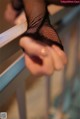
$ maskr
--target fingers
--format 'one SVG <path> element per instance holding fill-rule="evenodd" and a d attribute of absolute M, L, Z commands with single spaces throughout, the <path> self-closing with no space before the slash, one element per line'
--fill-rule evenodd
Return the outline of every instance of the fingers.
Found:
<path fill-rule="evenodd" d="M 60 70 L 64 68 L 65 60 L 64 62 L 65 58 L 65 55 L 64 57 L 62 50 L 60 55 L 59 56 L 58 51 L 60 52 L 61 49 L 58 49 L 58 50 L 57 52 L 53 46 L 52 49 L 49 47 L 48 48 L 50 51 L 53 59 L 53 63 L 55 70 Z"/>
<path fill-rule="evenodd" d="M 54 66 L 52 57 L 50 51 L 48 51 L 48 53 L 47 57 L 44 57 L 43 62 L 44 65 L 43 66 L 42 70 L 45 75 L 52 75 L 54 72 Z"/>
<path fill-rule="evenodd" d="M 49 54 L 48 56 L 47 57 L 43 57 L 41 60 L 43 61 L 41 62 L 43 63 L 39 64 L 33 61 L 35 60 L 31 59 L 33 58 L 29 56 L 30 55 L 25 54 L 25 63 L 29 71 L 34 75 L 39 75 L 37 76 L 42 75 L 51 75 L 53 73 L 54 69 L 52 63 L 52 59 Z"/>
<path fill-rule="evenodd" d="M 6 20 L 12 23 L 13 23 L 16 18 L 17 14 L 17 13 L 12 7 L 11 3 L 9 3 L 6 8 L 4 16 Z"/>
<path fill-rule="evenodd" d="M 46 56 L 47 54 L 47 49 L 44 45 L 43 47 L 42 45 L 37 43 L 30 38 L 28 37 L 23 37 L 20 41 L 20 46 L 24 49 L 26 54 L 31 55 L 42 56 Z"/>
<path fill-rule="evenodd" d="M 47 48 L 48 47 L 46 47 L 42 45 L 37 43 L 30 38 L 29 37 L 25 37 L 21 39 L 20 42 L 20 46 L 25 49 L 25 63 L 30 72 L 35 75 L 43 75 L 43 74 L 47 75 L 51 75 L 53 73 L 54 69 L 52 62 L 52 58 L 50 53 Z M 38 56 L 39 58 L 36 59 L 36 57 L 35 58 L 34 60 L 33 57 L 34 56 Z M 38 59 L 41 58 L 41 61 Z"/>
<path fill-rule="evenodd" d="M 64 64 L 68 63 L 67 62 L 67 57 L 64 51 L 62 51 L 59 47 L 55 46 L 52 46 L 53 48 L 57 53 L 60 57 Z"/>
<path fill-rule="evenodd" d="M 26 66 L 30 72 L 34 75 L 38 75 L 42 74 L 41 67 L 41 66 L 34 62 L 33 61 L 30 56 L 26 54 L 25 57 L 25 62 Z"/>
<path fill-rule="evenodd" d="M 24 56 L 25 54 L 25 63 L 30 72 L 34 75 L 51 75 L 54 71 L 55 70 L 60 70 L 64 68 L 64 64 L 66 64 L 67 60 L 65 53 L 59 48 L 56 46 L 48 47 L 50 46 L 43 46 L 43 45 L 36 42 L 30 38 L 28 37 L 23 37 L 20 41 L 20 45 L 25 51 Z"/>
<path fill-rule="evenodd" d="M 12 4 L 10 3 L 7 5 L 4 16 L 6 20 L 9 21 L 10 23 L 14 23 L 14 24 L 20 24 L 20 23 L 25 21 L 26 17 L 25 17 L 25 14 L 22 11 L 21 12 L 20 11 L 17 11 L 13 9 Z M 22 14 L 20 15 L 20 13 Z M 21 12 L 22 12 L 22 13 Z M 19 16 L 20 15 L 20 16 Z"/>

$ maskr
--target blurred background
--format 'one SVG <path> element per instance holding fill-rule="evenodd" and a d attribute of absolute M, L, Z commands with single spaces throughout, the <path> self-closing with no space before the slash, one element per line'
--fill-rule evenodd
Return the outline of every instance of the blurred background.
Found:
<path fill-rule="evenodd" d="M 19 37 L 17 38 L 0 48 L 0 75 L 1 73 L 0 82 L 0 112 L 7 112 L 8 119 L 40 119 L 45 119 L 43 118 L 49 119 L 47 118 L 54 119 L 80 119 L 80 67 L 80 17 L 80 8 L 79 6 L 71 8 L 66 8 L 58 6 L 52 5 L 48 8 L 51 14 L 50 19 L 52 24 L 58 32 L 64 46 L 65 51 L 68 57 L 68 62 L 64 70 L 55 72 L 51 77 L 45 77 L 47 76 L 40 77 L 36 77 L 31 75 L 25 67 L 24 64 L 24 59 L 20 59 L 22 58 L 22 52 L 20 48 L 18 43 L 19 41 Z M 2 33 L 15 25 L 11 24 L 5 20 L 4 15 L 5 10 L 9 0 L 4 1 L 0 0 L 0 33 Z M 16 73 L 17 66 L 20 70 L 20 71 Z M 10 75 L 11 72 L 14 75 Z"/>

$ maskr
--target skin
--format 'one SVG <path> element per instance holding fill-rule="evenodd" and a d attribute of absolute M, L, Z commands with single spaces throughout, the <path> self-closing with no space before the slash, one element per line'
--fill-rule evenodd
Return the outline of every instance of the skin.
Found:
<path fill-rule="evenodd" d="M 19 43 L 21 47 L 23 47 L 25 50 L 24 54 L 26 67 L 28 68 L 30 72 L 34 75 L 50 75 L 54 73 L 54 71 L 63 69 L 65 65 L 67 62 L 67 58 L 65 52 L 61 50 L 61 49 L 54 45 L 51 47 L 50 47 L 46 45 L 44 45 L 40 43 L 36 42 L 32 39 L 28 37 L 23 37 L 20 39 L 20 43 Z M 10 3 L 9 3 L 6 8 L 5 13 L 5 17 L 9 22 L 13 23 L 13 22 L 17 24 L 21 23 L 21 22 L 25 21 L 26 18 L 24 14 L 20 14 L 19 18 L 18 16 L 17 18 L 17 13 L 12 7 Z"/>

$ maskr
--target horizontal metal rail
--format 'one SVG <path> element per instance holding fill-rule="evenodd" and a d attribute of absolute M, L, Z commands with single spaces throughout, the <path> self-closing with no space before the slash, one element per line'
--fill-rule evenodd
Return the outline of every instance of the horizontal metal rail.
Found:
<path fill-rule="evenodd" d="M 24 22 L 24 23 L 17 25 L 13 27 L 1 34 L 0 35 L 0 48 L 4 46 L 19 36 L 24 33 L 27 29 L 27 22 Z"/>
<path fill-rule="evenodd" d="M 13 78 L 17 76 L 16 75 L 20 73 L 25 66 L 24 61 L 24 59 L 23 55 L 21 56 L 11 65 L 0 75 L 0 91 L 6 87 L 8 83 L 10 83 Z"/>

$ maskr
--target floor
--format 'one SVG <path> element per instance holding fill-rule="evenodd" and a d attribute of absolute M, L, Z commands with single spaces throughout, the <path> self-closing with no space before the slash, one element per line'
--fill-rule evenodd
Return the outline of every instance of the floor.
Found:
<path fill-rule="evenodd" d="M 35 78 L 32 84 L 32 87 L 30 84 L 30 86 L 27 84 L 26 87 L 26 106 L 27 110 L 26 113 L 28 117 L 28 119 L 33 119 L 37 118 L 35 119 L 40 118 L 44 118 L 46 113 L 46 78 L 44 77 L 40 78 Z M 52 83 L 51 88 L 51 99 L 53 102 L 54 97 L 53 99 L 54 95 L 60 94 L 59 93 L 61 89 L 61 79 L 63 72 L 64 71 L 58 71 L 60 72 L 56 72 L 52 78 L 50 78 L 55 80 L 51 80 L 51 85 Z M 19 119 L 18 105 L 17 102 L 16 97 L 15 95 L 14 99 L 10 105 L 7 111 L 8 115 L 8 119 Z M 29 81 L 33 80 L 33 77 L 30 76 L 29 79 Z M 57 84 L 57 88 L 56 86 L 55 84 Z M 27 81 L 26 84 L 27 83 L 28 83 Z"/>

